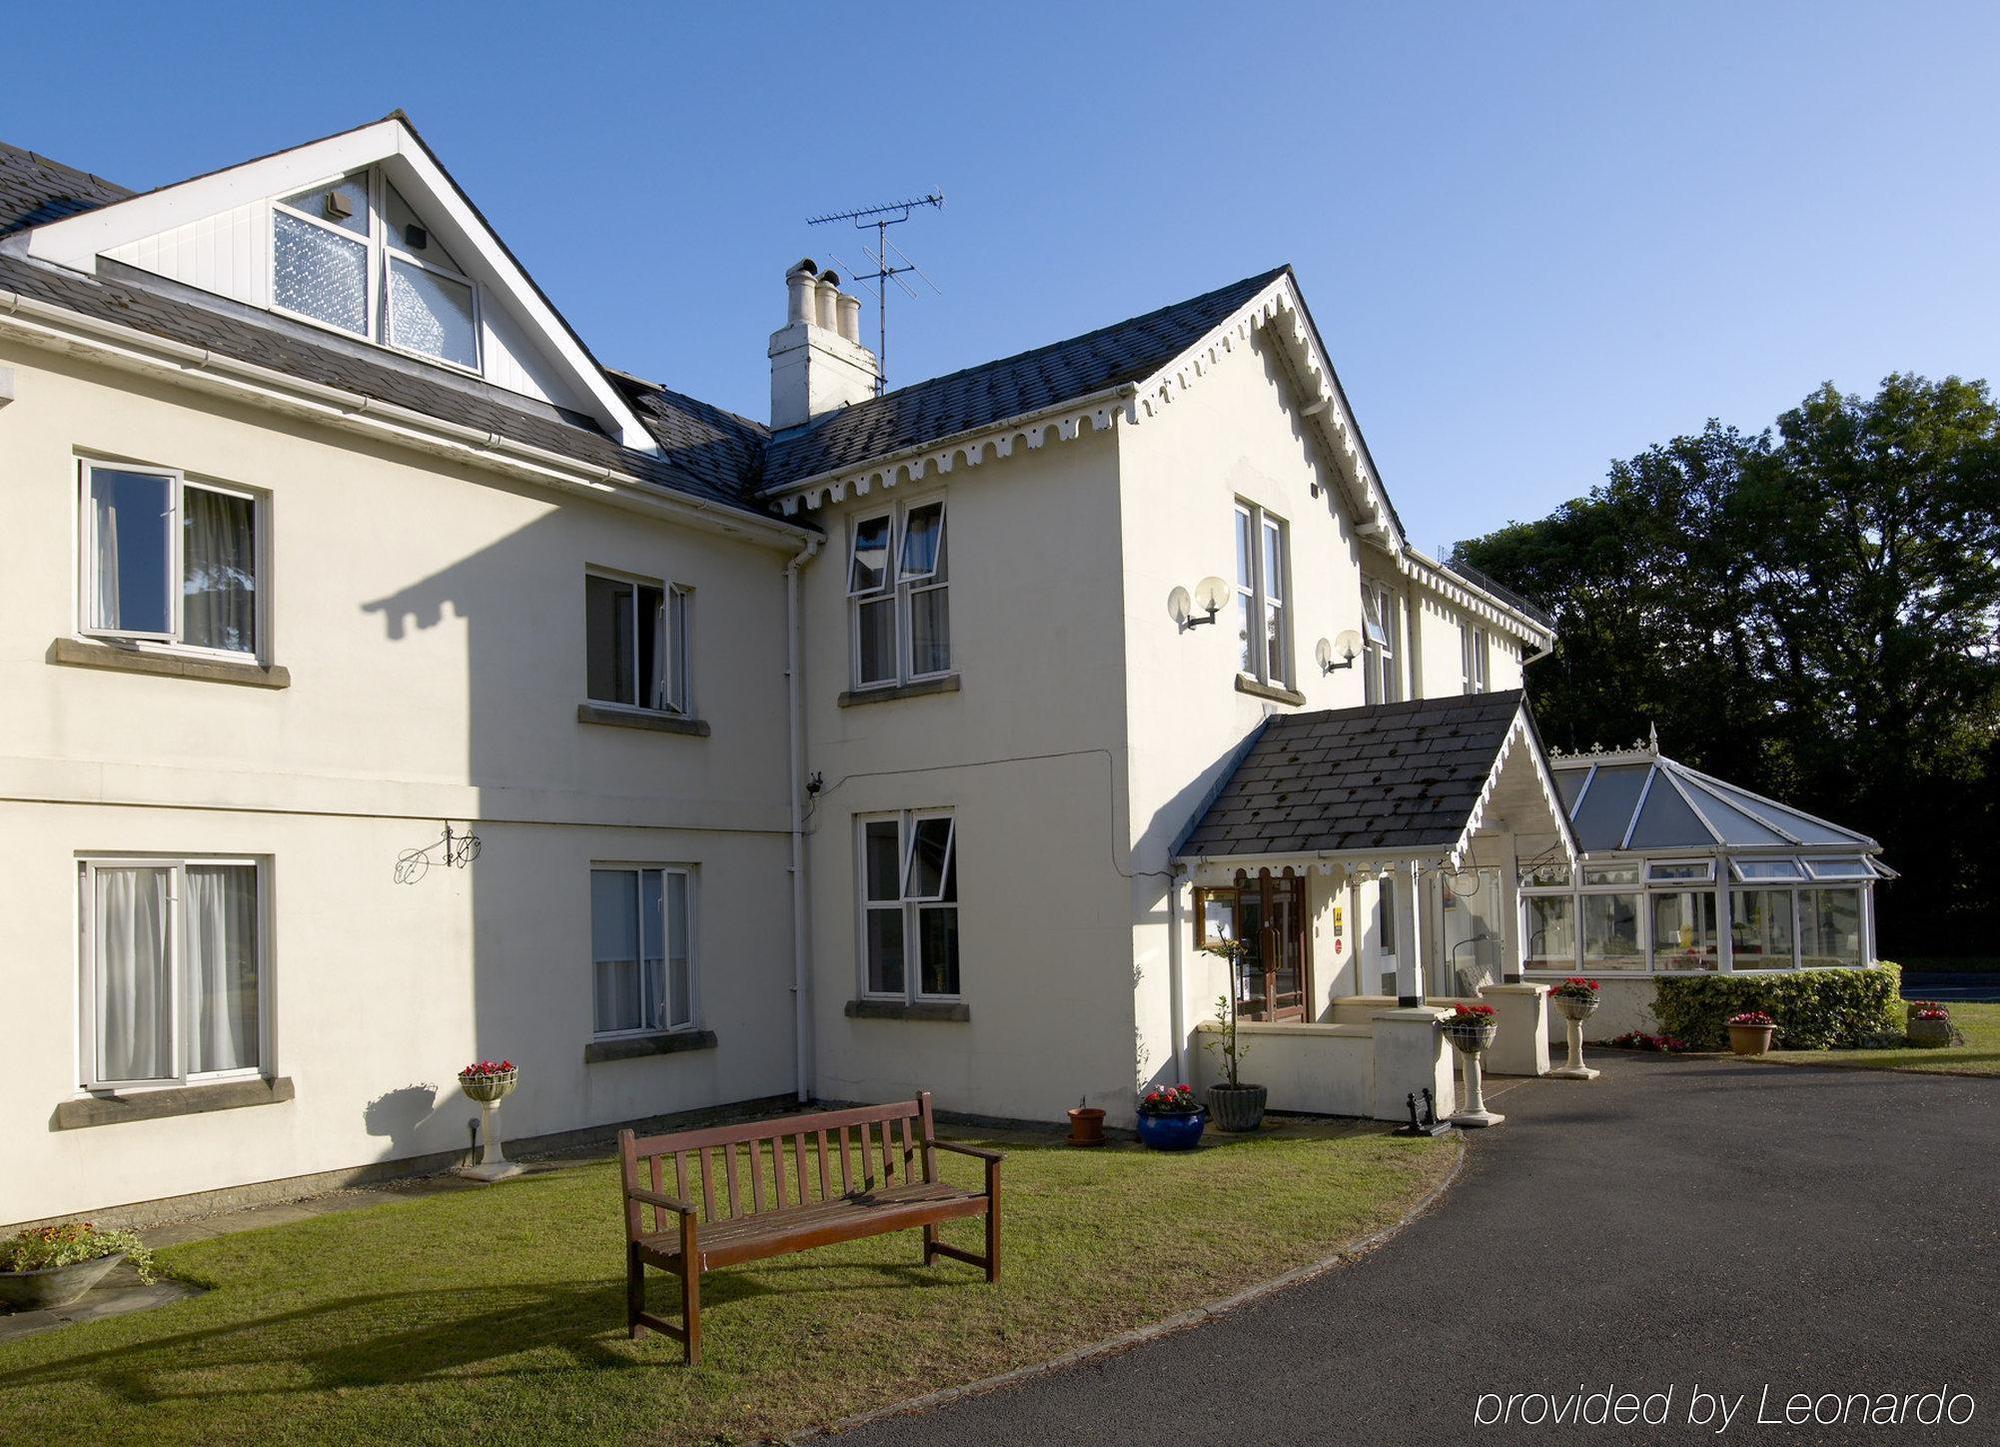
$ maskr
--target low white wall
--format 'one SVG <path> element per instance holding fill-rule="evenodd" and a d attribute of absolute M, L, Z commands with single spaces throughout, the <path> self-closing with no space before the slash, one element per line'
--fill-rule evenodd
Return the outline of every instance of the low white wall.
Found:
<path fill-rule="evenodd" d="M 1268 1090 L 1268 1107 L 1273 1110 L 1362 1117 L 1374 1115 L 1374 1031 L 1367 1026 L 1278 1023 L 1239 1024 L 1239 1043 L 1244 1047 L 1239 1072 L 1245 1083 L 1263 1084 Z M 1201 1089 L 1225 1079 L 1225 1063 L 1217 1050 L 1198 1051 L 1197 1084 Z M 1199 1027 L 1204 1045 L 1220 1031 L 1212 1022 Z"/>

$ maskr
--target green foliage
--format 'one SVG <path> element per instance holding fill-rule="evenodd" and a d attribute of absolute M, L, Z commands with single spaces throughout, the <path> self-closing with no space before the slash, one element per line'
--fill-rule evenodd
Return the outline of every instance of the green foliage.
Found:
<path fill-rule="evenodd" d="M 101 1230 L 86 1221 L 27 1229 L 0 1243 L 0 1270 L 26 1272 L 75 1264 L 123 1253 L 137 1270 L 142 1280 L 149 1283 L 154 1279 L 153 1255 L 138 1236 L 129 1230 Z"/>
<path fill-rule="evenodd" d="M 1693 974 L 1664 977 L 1657 981 L 1654 1011 L 1662 1031 L 1698 1050 L 1716 1050 L 1727 1046 L 1727 1020 L 1745 1011 L 1764 1011 L 1776 1022 L 1775 1044 L 1781 1048 L 1820 1050 L 1855 1046 L 1880 1032 L 1903 1029 L 1899 965 L 1885 964 L 1878 968 L 1807 970 L 1767 974 Z"/>
<path fill-rule="evenodd" d="M 1823 386 L 1759 435 L 1716 423 L 1612 465 L 1606 482 L 1549 515 L 1459 545 L 1453 555 L 1553 610 L 1557 653 L 1526 675 L 1544 737 L 1561 748 L 1626 742 L 1655 726 L 1671 756 L 1871 834 L 1905 878 L 1883 889 L 1885 935 L 1943 953 L 2000 934 L 2000 855 L 1982 846 L 2000 824 L 2000 416 L 1984 382 L 1893 375 L 1868 399 Z"/>
<path fill-rule="evenodd" d="M 1239 1017 L 1236 993 L 1241 962 L 1254 954 L 1254 947 L 1246 940 L 1219 938 L 1201 946 L 1202 950 L 1224 959 L 1229 967 L 1229 990 L 1217 1000 L 1217 1017 L 1220 1029 L 1204 1041 L 1204 1048 L 1220 1051 L 1224 1059 L 1228 1085 L 1233 1088 L 1239 1085 L 1239 1062 L 1248 1055 L 1249 1048 L 1242 1040 L 1238 1029 Z"/>

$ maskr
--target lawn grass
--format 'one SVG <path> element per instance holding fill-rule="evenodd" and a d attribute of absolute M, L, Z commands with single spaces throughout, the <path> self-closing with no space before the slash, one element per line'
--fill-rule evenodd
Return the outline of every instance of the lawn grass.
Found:
<path fill-rule="evenodd" d="M 534 1174 L 489 1189 L 451 1192 L 188 1244 L 160 1253 L 165 1268 L 213 1289 L 156 1311 L 69 1326 L 0 1348 L 0 1439 L 27 1442 L 603 1442 L 643 1437 L 672 1443 L 754 1442 L 1037 1361 L 1184 1310 L 1324 1256 L 1396 1219 L 1450 1171 L 1458 1142 L 1396 1139 L 1383 1127 L 1287 1124 L 1252 1138 L 1214 1137 L 1194 1154 L 1065 1150 L 1049 1135 L 983 1134 L 981 1142 L 1008 1153 L 1003 1176 L 1004 1274 L 997 1288 L 956 1262 L 922 1268 L 919 1235 L 907 1232 L 717 1272 L 704 1279 L 705 1366 L 688 1372 L 668 1339 L 627 1340 L 622 1322 L 622 1235 L 615 1164 L 601 1159 Z M 673 1279 L 653 1273 L 652 1309 L 677 1317 Z M 975 1247 L 979 1223 L 948 1225 L 945 1238 Z"/>
<path fill-rule="evenodd" d="M 1866 1068 L 1977 1075 L 2000 1075 L 2000 1004 L 1954 1002 L 1949 1005 L 1952 1021 L 1965 1038 L 1965 1045 L 1940 1048 L 1915 1047 L 1878 1050 L 1775 1051 L 1763 1058 L 1781 1063 L 1828 1064 Z"/>

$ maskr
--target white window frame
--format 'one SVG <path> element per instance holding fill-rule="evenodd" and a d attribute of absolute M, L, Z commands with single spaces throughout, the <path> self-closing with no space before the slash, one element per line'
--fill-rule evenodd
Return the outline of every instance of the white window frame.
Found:
<path fill-rule="evenodd" d="M 910 1003 L 957 1003 L 963 1000 L 963 942 L 961 936 L 959 991 L 952 993 L 929 993 L 922 988 L 923 969 L 920 922 L 922 910 L 946 908 L 959 912 L 963 898 L 946 900 L 942 894 L 922 896 L 910 894 L 918 825 L 943 818 L 949 826 L 939 890 L 956 865 L 956 816 L 952 809 L 931 808 L 856 815 L 854 820 L 857 974 L 858 995 L 861 999 Z M 903 983 L 901 992 L 878 991 L 870 988 L 867 927 L 870 912 L 887 912 L 901 910 Z M 867 825 L 894 821 L 897 825 L 899 897 L 896 901 L 873 901 L 868 896 L 867 859 Z"/>
<path fill-rule="evenodd" d="M 949 591 L 951 584 L 947 549 L 949 510 L 944 494 L 931 494 L 900 501 L 889 507 L 855 515 L 849 522 L 846 582 L 850 628 L 850 688 L 859 693 L 952 676 L 957 669 L 948 620 L 945 638 L 946 658 L 945 667 L 920 673 L 914 670 L 914 601 L 917 595 Z M 887 602 L 893 616 L 892 647 L 895 652 L 893 676 L 865 681 L 862 674 L 862 608 Z M 936 560 L 928 571 L 908 574 L 903 570 L 910 514 L 935 506 L 939 511 Z M 871 588 L 857 588 L 855 581 L 856 552 L 864 526 L 887 520 L 888 536 L 880 582 Z"/>
<path fill-rule="evenodd" d="M 592 1041 L 605 1041 L 700 1032 L 702 1025 L 698 882 L 700 873 L 695 865 L 619 860 L 594 860 L 588 865 L 591 876 L 601 871 L 641 875 L 652 873 L 662 875 L 660 895 L 662 916 L 658 922 L 664 985 L 667 992 L 662 1011 L 671 1011 L 671 959 L 668 952 L 671 929 L 667 913 L 671 896 L 666 886 L 666 875 L 680 875 L 685 881 L 684 890 L 688 947 L 688 1023 L 676 1025 L 669 1020 L 657 1026 L 647 1025 L 612 1031 L 598 1031 L 595 1017 L 596 959 L 590 957 L 587 991 L 590 1002 Z M 643 908 L 639 917 L 640 931 L 638 967 L 643 982 L 645 923 Z M 594 902 L 587 906 L 594 912 L 588 923 L 595 934 Z M 643 902 L 644 892 L 641 879 L 638 896 Z"/>
<path fill-rule="evenodd" d="M 1489 637 L 1487 629 L 1462 619 L 1459 625 L 1461 642 L 1462 690 L 1465 695 L 1477 695 L 1488 691 L 1489 669 Z"/>
<path fill-rule="evenodd" d="M 1246 498 L 1235 500 L 1232 527 L 1239 530 L 1247 519 L 1249 535 L 1247 552 L 1251 575 L 1247 581 L 1239 575 L 1236 584 L 1237 597 L 1249 602 L 1249 637 L 1244 640 L 1249 656 L 1247 669 L 1239 656 L 1239 676 L 1267 687 L 1291 688 L 1296 674 L 1293 649 L 1293 606 L 1288 521 Z M 1277 615 L 1281 670 L 1271 668 L 1269 639 L 1271 615 Z M 1274 581 L 1269 575 L 1267 542 L 1275 533 L 1280 577 Z"/>
<path fill-rule="evenodd" d="M 77 637 L 131 644 L 143 650 L 234 662 L 266 662 L 269 652 L 270 503 L 268 493 L 200 476 L 190 479 L 182 469 L 91 455 L 78 456 L 75 493 L 78 547 L 75 587 Z M 92 472 L 97 469 L 162 478 L 170 484 L 170 512 L 166 574 L 171 629 L 166 633 L 101 628 L 91 624 L 92 600 L 97 596 L 99 559 L 96 512 L 91 496 Z M 185 492 L 190 488 L 249 502 L 252 508 L 255 574 L 253 613 L 256 649 L 241 651 L 198 646 L 182 641 L 185 630 Z"/>
<path fill-rule="evenodd" d="M 77 857 L 78 962 L 77 975 L 77 1079 L 86 1093 L 149 1091 L 186 1085 L 275 1078 L 271 981 L 270 866 L 267 858 L 244 855 L 81 855 Z M 101 1076 L 97 1068 L 96 873 L 101 869 L 167 870 L 169 875 L 167 946 L 170 978 L 170 1034 L 173 1065 L 170 1075 L 150 1079 L 124 1080 Z M 225 1071 L 189 1072 L 187 1030 L 191 1023 L 189 976 L 186 967 L 186 871 L 190 865 L 251 867 L 255 872 L 257 895 L 257 1064 Z"/>
<path fill-rule="evenodd" d="M 362 236 L 275 197 L 269 202 L 273 212 L 306 222 L 366 248 L 365 305 L 368 332 L 363 336 L 277 302 L 275 223 L 267 242 L 267 296 L 272 311 L 338 336 L 367 341 L 406 356 L 470 376 L 483 376 L 487 351 L 483 315 L 483 288 L 475 278 L 434 262 L 393 243 L 389 235 L 386 200 L 386 178 L 378 166 L 367 169 L 368 233 Z M 387 299 L 391 258 L 415 265 L 470 288 L 476 363 L 472 366 L 399 344 L 392 339 Z M 286 193 L 291 196 L 331 189 L 357 173 L 349 172 Z"/>
<path fill-rule="evenodd" d="M 1375 704 L 1401 702 L 1405 693 L 1400 665 L 1401 641 L 1401 613 L 1399 595 L 1386 584 L 1364 577 L 1362 581 L 1364 633 L 1364 702 Z"/>
<path fill-rule="evenodd" d="M 644 672 L 640 667 L 637 588 L 656 588 L 662 595 L 660 626 L 667 632 L 664 706 L 597 698 L 591 694 L 588 659 L 590 618 L 586 606 L 584 697 L 593 706 L 652 716 L 691 718 L 696 717 L 692 692 L 692 617 L 694 588 L 686 585 L 597 565 L 586 565 L 585 578 L 595 577 L 633 587 L 632 644 L 632 674 L 636 687 Z"/>

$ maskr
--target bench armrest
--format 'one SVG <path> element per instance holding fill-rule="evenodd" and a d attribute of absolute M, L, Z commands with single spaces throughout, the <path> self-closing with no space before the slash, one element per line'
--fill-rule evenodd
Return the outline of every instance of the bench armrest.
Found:
<path fill-rule="evenodd" d="M 693 1216 L 697 1213 L 692 1206 L 672 1197 L 641 1188 L 633 1187 L 626 1190 L 626 1199 L 637 1201 L 671 1211 L 680 1216 Z"/>
<path fill-rule="evenodd" d="M 1001 1153 L 939 1140 L 931 1142 L 937 1149 L 971 1157 L 996 1165 L 1004 1159 Z"/>

